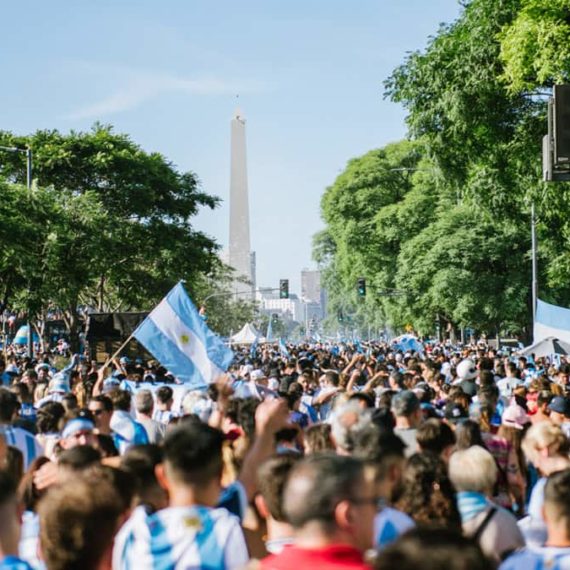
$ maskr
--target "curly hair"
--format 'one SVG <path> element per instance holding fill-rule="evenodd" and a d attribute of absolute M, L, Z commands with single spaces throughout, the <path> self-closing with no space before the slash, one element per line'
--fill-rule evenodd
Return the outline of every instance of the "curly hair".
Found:
<path fill-rule="evenodd" d="M 461 520 L 456 501 L 454 486 L 449 479 L 445 463 L 436 455 L 429 453 L 418 453 L 409 458 L 404 473 L 398 498 L 395 504 L 396 508 L 408 514 L 419 526 L 442 527 L 461 529 Z"/>

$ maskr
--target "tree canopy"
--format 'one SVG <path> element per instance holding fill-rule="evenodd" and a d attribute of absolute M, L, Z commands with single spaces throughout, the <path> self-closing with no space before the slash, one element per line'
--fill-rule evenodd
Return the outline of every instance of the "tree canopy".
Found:
<path fill-rule="evenodd" d="M 440 27 L 423 50 L 410 53 L 385 81 L 385 95 L 406 109 L 410 140 L 390 145 L 353 160 L 322 197 L 322 215 L 327 227 L 314 241 L 315 258 L 323 264 L 333 309 L 348 301 L 361 326 L 382 322 L 400 329 L 409 324 L 424 332 L 433 332 L 434 320 L 442 317 L 454 326 L 472 326 L 491 333 L 499 327 L 516 332 L 528 332 L 531 315 L 530 242 L 530 207 L 533 202 L 538 213 L 539 263 L 539 289 L 541 298 L 564 305 L 570 305 L 569 272 L 570 229 L 567 184 L 544 184 L 541 180 L 541 140 L 546 131 L 545 86 L 567 79 L 570 72 L 568 2 L 535 0 L 466 0 L 458 20 Z M 356 298 L 356 276 L 365 277 L 371 286 L 365 300 Z"/>
<path fill-rule="evenodd" d="M 145 152 L 126 135 L 113 133 L 112 127 L 97 125 L 89 132 L 63 134 L 57 131 L 39 131 L 28 137 L 0 131 L 0 145 L 21 148 L 29 145 L 33 153 L 33 189 L 29 192 L 23 185 L 26 173 L 24 155 L 0 150 L 0 292 L 3 305 L 41 315 L 50 307 L 64 308 L 72 329 L 76 331 L 77 308 L 82 305 L 104 311 L 152 308 L 178 280 L 185 279 L 189 289 L 197 294 L 206 280 L 227 279 L 227 271 L 217 257 L 218 245 L 208 236 L 192 228 L 192 219 L 201 207 L 216 207 L 218 200 L 201 191 L 196 174 L 180 171 L 161 154 Z"/>

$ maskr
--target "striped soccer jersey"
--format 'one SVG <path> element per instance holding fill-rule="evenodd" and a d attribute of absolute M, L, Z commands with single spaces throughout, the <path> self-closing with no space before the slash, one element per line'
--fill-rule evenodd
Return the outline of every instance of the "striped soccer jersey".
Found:
<path fill-rule="evenodd" d="M 526 548 L 514 554 L 508 558 L 500 565 L 499 570 L 570 570 L 570 548 L 544 547 L 538 548 Z"/>
<path fill-rule="evenodd" d="M 238 519 L 223 509 L 216 509 L 200 506 L 172 507 L 148 515 L 143 507 L 137 508 L 118 534 L 114 545 L 113 564 L 114 570 L 190 570 L 194 569 L 217 570 L 239 568 L 245 565 L 249 559 L 245 540 Z"/>
<path fill-rule="evenodd" d="M 24 471 L 28 471 L 27 470 L 36 457 L 43 455 L 43 449 L 32 433 L 24 429 L 7 425 L 2 425 L 0 428 L 0 434 L 3 434 L 7 445 L 18 448 L 22 452 L 24 460 Z"/>

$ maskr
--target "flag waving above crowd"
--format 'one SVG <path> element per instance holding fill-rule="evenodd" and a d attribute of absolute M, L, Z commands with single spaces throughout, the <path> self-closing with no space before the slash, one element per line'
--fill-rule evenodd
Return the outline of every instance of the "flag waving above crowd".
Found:
<path fill-rule="evenodd" d="M 133 336 L 179 380 L 195 387 L 202 386 L 214 382 L 229 366 L 233 358 L 233 351 L 225 346 L 221 338 L 210 330 L 189 297 L 182 283 L 180 281 L 147 317 L 135 331 Z"/>

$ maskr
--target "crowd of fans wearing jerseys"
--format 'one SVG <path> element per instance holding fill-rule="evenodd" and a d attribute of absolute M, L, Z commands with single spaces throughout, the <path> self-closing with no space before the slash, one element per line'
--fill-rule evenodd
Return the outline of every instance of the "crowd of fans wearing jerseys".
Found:
<path fill-rule="evenodd" d="M 122 358 L 105 367 L 75 355 L 58 367 L 61 357 L 46 353 L 35 359 L 13 354 L 0 361 L 0 568 L 57 570 L 235 568 L 294 570 L 303 568 L 344 569 L 514 570 L 570 567 L 570 400 L 567 396 L 570 366 L 563 357 L 533 360 L 482 345 L 462 346 L 427 342 L 419 352 L 404 352 L 384 342 L 348 344 L 306 344 L 238 349 L 230 371 L 208 387 L 191 389 L 179 384 L 158 363 Z"/>

